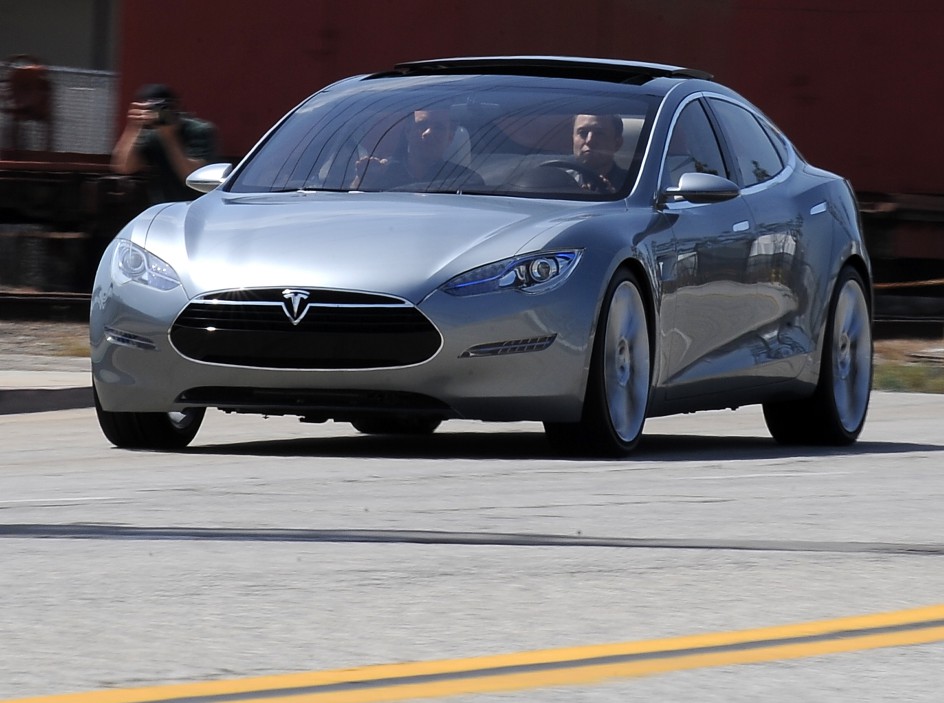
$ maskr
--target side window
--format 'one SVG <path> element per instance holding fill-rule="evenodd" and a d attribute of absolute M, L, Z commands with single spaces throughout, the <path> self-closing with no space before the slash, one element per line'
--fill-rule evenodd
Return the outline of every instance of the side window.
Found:
<path fill-rule="evenodd" d="M 787 163 L 789 159 L 788 151 L 782 134 L 773 126 L 764 120 L 760 120 L 761 125 L 770 140 L 773 144 L 783 164 Z"/>
<path fill-rule="evenodd" d="M 663 186 L 676 186 L 682 174 L 690 172 L 708 173 L 728 177 L 728 174 L 715 133 L 700 102 L 696 101 L 690 103 L 681 111 L 675 125 L 669 142 L 663 174 Z"/>
<path fill-rule="evenodd" d="M 748 187 L 769 180 L 778 174 L 783 168 L 783 162 L 779 153 L 766 132 L 753 114 L 735 104 L 722 100 L 712 99 L 711 105 L 720 122 L 725 135 L 731 147 L 736 162 L 735 166 L 743 186 Z"/>

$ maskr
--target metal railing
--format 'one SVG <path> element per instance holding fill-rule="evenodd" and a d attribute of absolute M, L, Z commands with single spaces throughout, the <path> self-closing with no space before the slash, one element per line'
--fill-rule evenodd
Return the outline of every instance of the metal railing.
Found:
<path fill-rule="evenodd" d="M 117 74 L 113 72 L 50 66 L 47 71 L 51 85 L 53 142 L 51 151 L 58 152 L 93 154 L 106 154 L 111 152 L 115 137 Z M 45 150 L 45 125 L 30 121 L 22 121 L 19 130 L 19 148 L 26 150 Z M 0 135 L 5 128 L 10 116 L 0 112 Z M 0 62 L 0 80 L 8 72 L 8 65 Z"/>

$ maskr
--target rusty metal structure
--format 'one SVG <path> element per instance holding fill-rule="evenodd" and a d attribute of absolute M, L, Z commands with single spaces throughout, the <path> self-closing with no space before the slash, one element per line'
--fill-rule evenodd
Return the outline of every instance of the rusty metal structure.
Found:
<path fill-rule="evenodd" d="M 944 317 L 944 172 L 938 167 L 944 104 L 928 97 L 944 77 L 944 65 L 936 54 L 944 6 L 934 0 L 894 4 L 881 0 L 785 0 L 773 4 L 745 0 L 586 0 L 578 10 L 564 0 L 481 1 L 474 3 L 411 0 L 401 3 L 341 4 L 320 0 L 284 0 L 271 8 L 255 2 L 165 0 L 160 3 L 116 3 L 117 59 L 107 96 L 107 118 L 96 111 L 91 121 L 106 143 L 89 147 L 64 142 L 76 129 L 61 122 L 93 107 L 63 108 L 63 101 L 88 92 L 61 87 L 69 69 L 49 66 L 52 149 L 42 144 L 41 121 L 19 120 L 34 131 L 28 154 L 5 147 L 0 166 L 0 222 L 18 218 L 57 231 L 83 232 L 90 242 L 106 236 L 137 207 L 132 187 L 107 172 L 108 144 L 120 126 L 125 106 L 139 85 L 153 81 L 171 84 L 181 96 L 186 109 L 218 125 L 222 154 L 232 161 L 242 156 L 276 119 L 316 89 L 350 74 L 380 70 L 397 62 L 457 55 L 564 54 L 621 58 L 685 65 L 709 71 L 762 107 L 812 161 L 849 178 L 857 193 L 878 281 L 880 315 Z M 0 263 L 10 253 L 0 224 Z M 104 72 L 87 71 L 85 78 L 101 79 Z M 14 66 L 0 63 L 0 76 Z M 7 285 L 0 267 L 0 288 Z"/>

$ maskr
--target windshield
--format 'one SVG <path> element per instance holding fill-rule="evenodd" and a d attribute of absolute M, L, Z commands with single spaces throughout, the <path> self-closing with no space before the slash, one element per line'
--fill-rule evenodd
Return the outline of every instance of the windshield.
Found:
<path fill-rule="evenodd" d="M 634 184 L 657 102 L 637 86 L 605 84 L 588 81 L 504 76 L 375 77 L 341 84 L 314 95 L 285 120 L 235 176 L 226 189 L 238 193 L 304 190 L 438 192 L 580 199 L 613 199 L 625 196 Z"/>

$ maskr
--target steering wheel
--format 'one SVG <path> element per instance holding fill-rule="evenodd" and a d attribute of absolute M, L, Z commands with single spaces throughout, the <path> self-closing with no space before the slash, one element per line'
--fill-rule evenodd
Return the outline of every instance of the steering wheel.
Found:
<path fill-rule="evenodd" d="M 616 189 L 608 179 L 587 166 L 575 160 L 559 159 L 553 159 L 541 163 L 539 167 L 550 167 L 579 173 L 584 178 L 581 186 L 593 192 L 604 193 L 614 193 Z"/>

